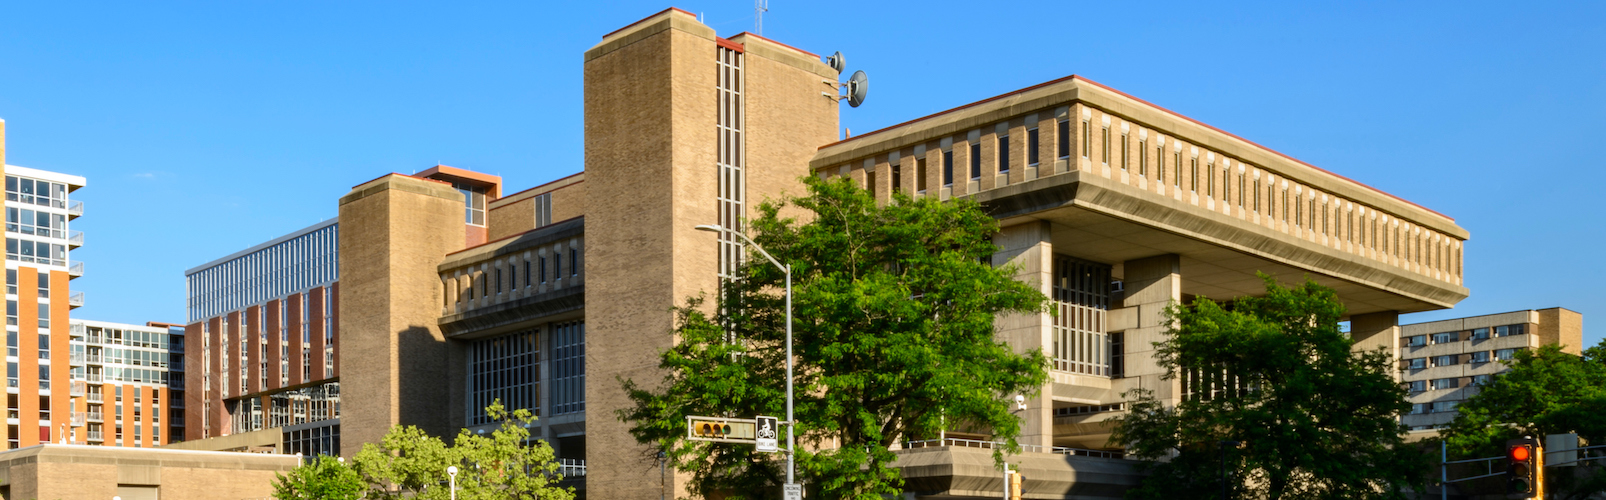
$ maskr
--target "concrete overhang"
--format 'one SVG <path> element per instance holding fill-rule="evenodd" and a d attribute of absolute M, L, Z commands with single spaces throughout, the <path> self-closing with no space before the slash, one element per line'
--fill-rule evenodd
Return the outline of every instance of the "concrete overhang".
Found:
<path fill-rule="evenodd" d="M 1256 273 L 1266 273 L 1285 283 L 1297 283 L 1306 276 L 1335 289 L 1351 315 L 1383 311 L 1414 312 L 1447 308 L 1468 297 L 1468 289 L 1336 248 L 1301 239 L 1233 215 L 1207 210 L 1084 171 L 1073 171 L 976 193 L 973 197 L 1005 226 L 1041 220 L 1052 224 L 1054 252 L 1115 265 L 1115 277 L 1122 277 L 1122 262 L 1163 254 L 1178 254 L 1181 258 L 1183 294 L 1222 299 L 1263 294 L 1263 286 Z"/>

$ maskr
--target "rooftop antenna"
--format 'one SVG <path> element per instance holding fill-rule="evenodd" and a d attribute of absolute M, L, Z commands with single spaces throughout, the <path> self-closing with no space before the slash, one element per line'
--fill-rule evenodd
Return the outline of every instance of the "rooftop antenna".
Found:
<path fill-rule="evenodd" d="M 755 26 L 757 34 L 761 36 L 763 35 L 763 14 L 769 10 L 768 4 L 768 0 L 755 0 Z"/>
<path fill-rule="evenodd" d="M 845 93 L 840 91 L 834 92 L 822 91 L 822 95 L 840 102 L 843 98 L 847 99 L 851 107 L 858 107 L 863 103 L 866 97 L 868 84 L 867 74 L 863 70 L 858 70 L 851 75 L 847 82 L 839 83 L 834 80 L 821 80 L 824 84 L 834 89 L 845 89 Z M 845 58 L 839 50 L 827 58 L 826 63 L 834 70 L 840 74 L 845 68 Z"/>

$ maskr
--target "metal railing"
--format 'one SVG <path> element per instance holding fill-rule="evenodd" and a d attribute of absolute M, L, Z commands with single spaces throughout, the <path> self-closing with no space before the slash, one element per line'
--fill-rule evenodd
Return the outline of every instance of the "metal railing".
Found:
<path fill-rule="evenodd" d="M 68 273 L 71 277 L 79 277 L 83 276 L 84 272 L 84 262 L 75 262 L 69 266 Z"/>
<path fill-rule="evenodd" d="M 66 207 L 69 215 L 75 218 L 83 215 L 84 205 L 82 201 L 74 201 Z"/>
<path fill-rule="evenodd" d="M 950 438 L 943 439 L 910 441 L 902 443 L 902 449 L 918 449 L 922 448 L 950 446 L 987 449 L 1002 449 L 1006 448 L 1006 443 L 999 441 L 990 441 Z M 1082 456 L 1119 459 L 1124 458 L 1124 452 L 1117 451 L 1082 449 L 1056 446 L 1048 447 L 1023 444 L 1019 445 L 1021 452 L 1050 453 L 1064 455 Z"/>
<path fill-rule="evenodd" d="M 97 373 L 88 373 L 85 378 L 89 382 L 96 383 L 100 383 L 104 382 L 104 378 L 103 374 Z"/>
<path fill-rule="evenodd" d="M 67 240 L 70 247 L 75 248 L 83 246 L 84 242 L 84 232 L 75 230 L 70 232 Z"/>
<path fill-rule="evenodd" d="M 71 396 L 84 396 L 86 391 L 87 382 L 80 380 L 75 380 L 70 383 L 70 388 L 69 392 Z"/>
<path fill-rule="evenodd" d="M 69 358 L 70 364 L 74 366 L 83 365 L 86 361 L 86 357 L 84 353 L 76 352 L 71 352 Z"/>
<path fill-rule="evenodd" d="M 104 362 L 101 354 L 95 353 L 88 353 L 85 358 L 88 363 L 100 364 Z"/>
<path fill-rule="evenodd" d="M 87 331 L 86 325 L 79 323 L 69 323 L 69 332 L 71 336 L 78 337 L 82 337 L 86 335 Z"/>
<path fill-rule="evenodd" d="M 70 423 L 71 427 L 79 427 L 84 426 L 87 416 L 85 412 L 72 412 L 70 415 Z"/>
<path fill-rule="evenodd" d="M 68 305 L 71 307 L 82 307 L 84 304 L 84 292 L 75 292 L 70 295 L 68 299 Z"/>
<path fill-rule="evenodd" d="M 103 413 L 98 411 L 93 412 L 87 412 L 86 415 L 87 420 L 93 422 L 103 422 Z"/>
<path fill-rule="evenodd" d="M 89 392 L 86 396 L 86 401 L 92 403 L 102 403 L 104 398 L 102 393 L 98 391 L 93 392 Z"/>
<path fill-rule="evenodd" d="M 98 442 L 103 441 L 103 431 L 87 431 L 87 439 L 92 442 Z"/>

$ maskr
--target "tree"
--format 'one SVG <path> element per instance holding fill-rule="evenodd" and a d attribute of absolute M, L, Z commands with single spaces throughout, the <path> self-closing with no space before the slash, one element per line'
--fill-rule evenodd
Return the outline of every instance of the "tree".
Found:
<path fill-rule="evenodd" d="M 1506 440 L 1530 435 L 1539 439 L 1551 434 L 1576 433 L 1587 442 L 1598 443 L 1606 441 L 1606 341 L 1598 346 L 1584 350 L 1582 356 L 1566 353 L 1559 344 L 1541 345 L 1536 351 L 1520 350 L 1507 362 L 1509 369 L 1481 386 L 1478 393 L 1457 406 L 1458 415 L 1441 434 L 1452 453 L 1467 458 L 1503 455 Z M 1563 498 L 1584 498 L 1606 490 L 1606 475 L 1602 475 L 1599 461 L 1579 462 L 1573 469 L 1547 467 L 1547 491 L 1561 493 Z"/>
<path fill-rule="evenodd" d="M 1157 363 L 1166 370 L 1163 379 L 1182 381 L 1184 396 L 1175 406 L 1167 407 L 1148 390 L 1130 391 L 1131 411 L 1117 421 L 1111 441 L 1127 446 L 1133 456 L 1147 460 L 1171 459 L 1144 464 L 1152 473 L 1128 498 L 1216 498 L 1220 489 L 1220 462 L 1225 456 L 1234 479 L 1229 486 L 1240 496 L 1280 499 L 1325 498 L 1402 498 L 1405 487 L 1419 487 L 1428 462 L 1421 449 L 1403 444 L 1406 431 L 1397 420 L 1409 407 L 1404 389 L 1391 378 L 1391 354 L 1385 351 L 1357 352 L 1338 322 L 1345 312 L 1332 290 L 1309 280 L 1299 287 L 1286 288 L 1264 274 L 1265 296 L 1240 298 L 1225 305 L 1200 297 L 1190 305 L 1172 304 L 1166 311 L 1170 326 L 1162 342 L 1155 342 Z M 1241 442 L 1241 447 L 1223 449 L 1223 441 Z"/>
<path fill-rule="evenodd" d="M 890 450 L 904 440 L 934 438 L 943 430 L 962 426 L 987 430 L 1014 449 L 1019 423 L 1004 400 L 1017 393 L 1033 393 L 1045 379 L 1046 358 L 1037 350 L 1021 353 L 995 338 L 994 317 L 1000 314 L 1042 312 L 1047 298 L 1031 287 L 1012 279 L 1013 269 L 987 265 L 996 249 L 989 239 L 998 229 L 996 221 L 972 201 L 940 201 L 895 194 L 892 202 L 881 206 L 847 179 L 828 181 L 807 178 L 807 196 L 762 204 L 751 227 L 755 242 L 793 270 L 796 410 L 800 473 L 827 498 L 877 499 L 900 492 L 902 476 L 888 465 L 897 458 Z M 756 254 L 722 287 L 720 307 L 712 308 L 699 296 L 674 309 L 677 344 L 661 354 L 664 378 L 651 389 L 631 380 L 620 380 L 636 406 L 618 412 L 638 441 L 665 451 L 671 464 L 692 474 L 690 489 L 695 494 L 722 493 L 738 499 L 778 497 L 785 476 L 783 455 L 757 454 L 751 446 L 685 441 L 687 415 L 726 416 L 785 415 L 784 273 Z M 798 208 L 805 222 L 780 214 Z"/>
<path fill-rule="evenodd" d="M 273 497 L 278 500 L 356 500 L 361 498 L 366 486 L 360 474 L 333 457 L 319 455 L 312 462 L 301 464 L 287 474 L 276 474 Z"/>
<path fill-rule="evenodd" d="M 507 411 L 498 400 L 486 408 L 489 417 L 502 423 L 489 437 L 462 429 L 451 446 L 413 426 L 399 425 L 392 428 L 379 444 L 366 443 L 354 459 L 356 471 L 368 485 L 368 498 L 441 500 L 449 498 L 447 467 L 458 466 L 459 473 L 456 479 L 457 497 L 464 500 L 495 499 L 536 499 L 570 500 L 574 497 L 572 488 L 555 486 L 561 479 L 552 449 L 543 441 L 527 444 L 530 433 L 527 426 L 536 420 L 527 409 Z"/>

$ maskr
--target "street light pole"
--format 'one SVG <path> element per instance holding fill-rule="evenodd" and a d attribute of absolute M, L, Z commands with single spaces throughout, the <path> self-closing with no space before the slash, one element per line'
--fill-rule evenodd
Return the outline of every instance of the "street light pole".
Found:
<path fill-rule="evenodd" d="M 458 468 L 454 465 L 447 467 L 447 471 L 449 478 L 449 495 L 451 500 L 456 500 L 455 477 L 458 473 Z"/>
<path fill-rule="evenodd" d="M 787 486 L 795 484 L 795 442 L 794 429 L 796 424 L 794 420 L 793 353 L 792 271 L 790 265 L 781 263 L 743 233 L 717 225 L 699 225 L 694 228 L 699 230 L 722 233 L 730 233 L 739 236 L 773 264 L 785 272 L 786 285 L 785 289 L 786 325 L 786 420 L 788 432 L 787 447 Z"/>
<path fill-rule="evenodd" d="M 1226 451 L 1228 446 L 1237 446 L 1241 444 L 1237 441 L 1224 440 L 1219 443 L 1221 459 L 1221 470 L 1222 500 L 1227 500 L 1229 492 L 1228 481 L 1228 471 L 1226 457 Z"/>

